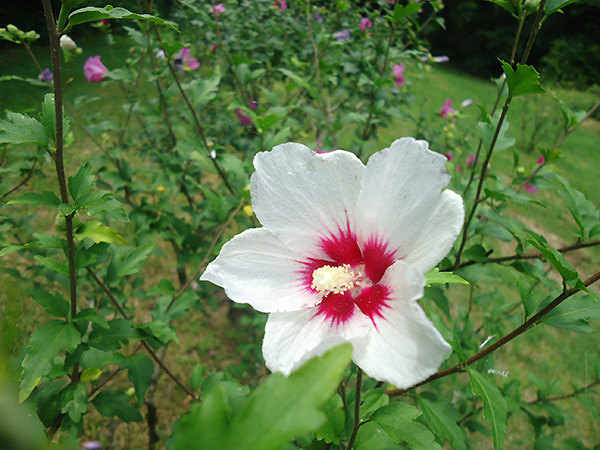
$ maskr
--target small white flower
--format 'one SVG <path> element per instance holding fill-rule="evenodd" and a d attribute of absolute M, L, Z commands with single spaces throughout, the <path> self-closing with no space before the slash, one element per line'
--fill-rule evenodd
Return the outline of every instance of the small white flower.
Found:
<path fill-rule="evenodd" d="M 232 301 L 251 304 L 258 311 L 269 313 L 263 345 L 263 354 L 268 368 L 288 375 L 312 357 L 344 342 L 353 343 L 353 361 L 371 377 L 404 388 L 423 380 L 435 372 L 450 349 L 416 301 L 423 296 L 425 273 L 436 265 L 451 249 L 465 219 L 462 197 L 445 188 L 451 177 L 445 172 L 446 158 L 429 150 L 427 142 L 405 138 L 396 141 L 388 148 L 373 155 L 366 166 L 352 153 L 339 150 L 321 155 L 300 144 L 288 143 L 257 155 L 254 160 L 256 170 L 251 179 L 252 207 L 263 228 L 246 230 L 224 245 L 219 256 L 209 266 L 201 278 L 223 287 Z"/>
<path fill-rule="evenodd" d="M 60 45 L 63 50 L 70 51 L 75 51 L 77 48 L 77 44 L 67 35 L 62 35 L 60 39 Z"/>

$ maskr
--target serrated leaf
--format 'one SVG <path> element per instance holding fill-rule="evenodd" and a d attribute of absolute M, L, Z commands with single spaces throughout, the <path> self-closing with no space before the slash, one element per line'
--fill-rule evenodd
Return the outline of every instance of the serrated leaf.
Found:
<path fill-rule="evenodd" d="M 37 120 L 26 115 L 12 112 L 7 112 L 7 120 L 0 120 L 0 143 L 11 143 L 15 144 L 32 143 L 42 147 L 48 147 L 49 138 L 42 124 Z"/>
<path fill-rule="evenodd" d="M 495 133 L 500 116 L 499 113 L 491 117 L 489 123 L 482 121 L 477 124 L 476 129 L 479 136 L 481 138 L 485 148 L 489 150 Z M 494 146 L 494 151 L 501 151 L 511 147 L 515 144 L 516 140 L 514 137 L 507 135 L 510 126 L 508 120 L 504 120 L 501 127 Z"/>
<path fill-rule="evenodd" d="M 454 274 L 451 272 L 440 272 L 438 268 L 434 268 L 425 274 L 426 283 L 426 287 L 430 287 L 432 283 L 433 284 L 468 284 L 470 283 L 459 276 Z"/>
<path fill-rule="evenodd" d="M 42 205 L 56 207 L 60 206 L 61 200 L 52 192 L 44 190 L 42 194 L 34 193 L 27 193 L 21 196 L 16 198 L 9 201 L 8 204 L 19 204 Z"/>
<path fill-rule="evenodd" d="M 56 117 L 54 95 L 52 92 L 45 95 L 42 105 L 42 111 L 40 115 L 40 120 L 47 135 L 54 141 L 56 141 Z M 63 136 L 66 136 L 69 132 L 69 120 L 65 118 L 63 112 Z"/>
<path fill-rule="evenodd" d="M 412 450 L 441 450 L 441 448 L 430 430 L 420 423 L 414 420 L 422 414 L 416 407 L 403 403 L 394 403 L 383 407 L 378 410 L 372 415 L 372 419 L 397 443 L 407 443 Z"/>
<path fill-rule="evenodd" d="M 82 415 L 87 412 L 88 400 L 88 391 L 83 383 L 76 383 L 68 386 L 63 393 L 61 397 L 61 401 L 62 405 L 61 412 L 68 414 L 69 418 L 75 423 L 80 422 Z"/>
<path fill-rule="evenodd" d="M 130 320 L 124 319 L 114 319 L 108 322 L 109 326 L 109 329 L 95 327 L 89 337 L 88 343 L 92 346 L 105 350 L 116 350 L 120 348 L 122 344 L 127 344 L 130 340 L 143 338 L 142 334 L 135 328 Z"/>
<path fill-rule="evenodd" d="M 90 221 L 84 223 L 78 227 L 74 234 L 79 240 L 82 240 L 88 238 L 97 243 L 104 242 L 123 245 L 128 244 L 118 233 L 107 226 L 98 221 Z"/>
<path fill-rule="evenodd" d="M 107 270 L 108 279 L 112 281 L 117 280 L 125 276 L 134 274 L 140 271 L 143 267 L 143 263 L 152 251 L 154 247 L 154 244 L 146 244 L 137 248 L 127 256 L 114 257 Z"/>
<path fill-rule="evenodd" d="M 323 406 L 323 412 L 325 413 L 326 419 L 325 423 L 317 430 L 316 435 L 318 439 L 323 440 L 328 443 L 334 443 L 339 444 L 340 438 L 343 434 L 345 422 L 345 412 L 343 406 L 343 402 L 340 396 L 336 394 L 329 399 Z"/>
<path fill-rule="evenodd" d="M 88 368 L 84 370 L 83 370 L 81 374 L 80 379 L 82 382 L 89 381 L 94 381 L 98 379 L 102 373 L 102 369 L 92 368 Z"/>
<path fill-rule="evenodd" d="M 126 358 L 121 362 L 121 367 L 128 370 L 128 376 L 129 380 L 134 386 L 138 403 L 142 404 L 151 381 L 154 371 L 154 363 L 147 355 L 139 353 Z"/>
<path fill-rule="evenodd" d="M 69 314 L 70 310 L 69 311 L 70 306 L 63 296 L 58 293 L 52 294 L 46 291 L 39 289 L 33 290 L 26 290 L 38 304 L 44 307 L 47 313 L 56 317 L 66 318 Z"/>
<path fill-rule="evenodd" d="M 222 76 L 219 66 L 216 66 L 215 70 L 211 78 L 205 79 L 198 78 L 189 83 L 188 87 L 190 94 L 190 100 L 195 107 L 204 105 L 217 96 L 219 86 Z"/>
<path fill-rule="evenodd" d="M 505 74 L 507 78 L 507 83 L 509 91 L 509 97 L 513 98 L 517 96 L 531 94 L 544 93 L 545 91 L 539 82 L 539 74 L 533 67 L 533 66 L 517 64 L 517 71 L 513 70 L 510 64 L 504 61 L 500 60 Z"/>
<path fill-rule="evenodd" d="M 483 408 L 484 417 L 490 426 L 492 431 L 492 436 L 495 450 L 502 450 L 504 442 L 504 437 L 507 431 L 507 404 L 505 399 L 497 387 L 487 380 L 483 375 L 468 366 L 467 369 L 473 394 L 481 398 L 484 404 L 484 410 Z"/>
<path fill-rule="evenodd" d="M 467 450 L 465 430 L 456 423 L 462 419 L 457 410 L 448 402 L 438 397 L 434 394 L 430 392 L 423 392 L 418 397 L 418 403 L 428 423 L 436 434 L 442 439 L 450 443 L 453 450 Z"/>
<path fill-rule="evenodd" d="M 74 326 L 63 321 L 55 320 L 46 323 L 36 330 L 32 335 L 29 341 L 27 353 L 22 363 L 23 371 L 19 396 L 19 402 L 25 401 L 29 396 L 35 387 L 40 383 L 42 378 L 50 372 L 54 365 L 54 358 L 63 350 L 71 352 L 77 347 L 81 340 L 81 336 Z"/>
<path fill-rule="evenodd" d="M 397 3 L 394 7 L 393 16 L 394 22 L 397 24 L 401 24 L 404 19 L 416 13 L 421 9 L 421 5 L 417 3 L 410 3 L 405 6 Z"/>
<path fill-rule="evenodd" d="M 353 448 L 355 450 L 402 450 L 407 448 L 405 446 L 397 443 L 385 432 L 379 424 L 371 421 L 364 424 L 359 428 Z"/>
<path fill-rule="evenodd" d="M 100 414 L 109 418 L 116 416 L 125 422 L 137 422 L 142 421 L 142 417 L 137 407 L 130 403 L 130 398 L 124 392 L 109 390 L 100 392 L 94 399 L 92 402 Z"/>
<path fill-rule="evenodd" d="M 121 20 L 128 19 L 142 20 L 168 26 L 174 30 L 178 31 L 173 25 L 155 16 L 147 14 L 136 14 L 124 8 L 108 5 L 103 8 L 93 7 L 87 7 L 78 9 L 70 14 L 68 20 L 68 25 L 65 31 L 69 31 L 73 26 L 84 23 L 99 21 L 105 19 Z"/>
<path fill-rule="evenodd" d="M 68 186 L 69 191 L 77 206 L 80 199 L 91 191 L 95 186 L 95 178 L 92 167 L 87 161 L 86 163 L 82 165 L 75 176 L 69 177 Z"/>
<path fill-rule="evenodd" d="M 66 261 L 60 262 L 42 255 L 35 255 L 34 258 L 38 263 L 51 270 L 65 275 L 69 274 L 68 264 Z"/>
<path fill-rule="evenodd" d="M 153 337 L 160 341 L 161 343 L 166 344 L 172 340 L 179 343 L 176 333 L 168 324 L 163 321 L 157 320 L 155 319 L 151 321 L 143 324 L 138 325 L 138 329 L 142 330 L 152 337 Z"/>

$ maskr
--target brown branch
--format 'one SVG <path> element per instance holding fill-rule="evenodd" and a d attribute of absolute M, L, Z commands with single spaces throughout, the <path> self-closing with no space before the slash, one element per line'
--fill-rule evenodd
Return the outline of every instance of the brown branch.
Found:
<path fill-rule="evenodd" d="M 563 292 L 545 307 L 511 332 L 490 346 L 481 351 L 464 362 L 445 370 L 439 371 L 422 381 L 408 388 L 391 390 L 386 392 L 389 396 L 401 395 L 414 389 L 430 382 L 458 372 L 463 372 L 467 366 L 485 357 L 491 353 L 517 337 L 533 326 L 549 312 L 573 295 L 583 290 L 578 287 L 563 291 Z M 598 272 L 583 282 L 586 287 L 600 280 L 600 272 Z"/>
<path fill-rule="evenodd" d="M 583 394 L 587 393 L 587 390 L 595 386 L 600 384 L 600 379 L 598 379 L 593 382 L 579 389 L 574 390 L 570 393 L 560 395 L 544 397 L 538 398 L 534 400 L 527 402 L 530 404 L 543 403 L 565 399 L 573 398 L 583 393 Z"/>
<path fill-rule="evenodd" d="M 19 189 L 27 183 L 33 174 L 38 159 L 37 156 L 33 163 L 26 176 L 18 184 L 14 186 L 6 192 L 1 196 L 0 195 L 0 200 L 2 200 L 9 195 Z"/>
<path fill-rule="evenodd" d="M 198 400 L 197 395 L 178 379 L 160 359 L 146 341 L 142 339 L 141 344 L 147 351 L 152 358 L 179 387 L 191 397 L 195 400 Z M 87 267 L 87 271 L 97 284 L 106 294 L 122 316 L 126 319 L 130 319 L 110 290 L 96 275 L 91 268 Z"/>

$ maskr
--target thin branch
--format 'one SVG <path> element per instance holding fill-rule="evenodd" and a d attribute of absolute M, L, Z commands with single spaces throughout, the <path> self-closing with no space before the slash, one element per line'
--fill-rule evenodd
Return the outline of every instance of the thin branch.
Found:
<path fill-rule="evenodd" d="M 565 399 L 573 398 L 581 394 L 586 394 L 588 389 L 600 384 L 600 379 L 598 379 L 593 382 L 579 389 L 574 390 L 570 393 L 560 395 L 544 397 L 538 398 L 534 400 L 527 402 L 530 404 L 543 403 Z"/>
<path fill-rule="evenodd" d="M 181 382 L 177 376 L 172 373 L 169 369 L 160 359 L 146 341 L 142 339 L 141 342 L 142 346 L 146 349 L 149 354 L 160 367 L 182 390 L 195 400 L 199 400 L 198 399 L 194 392 Z M 97 284 L 106 294 L 122 316 L 126 319 L 130 319 L 118 301 L 113 295 L 109 288 L 98 278 L 91 268 L 87 267 L 87 271 Z"/>
<path fill-rule="evenodd" d="M 470 365 L 483 358 L 517 337 L 526 331 L 534 325 L 548 313 L 559 305 L 568 298 L 582 290 L 583 289 L 577 287 L 564 291 L 545 307 L 511 332 L 490 346 L 470 358 L 466 361 L 448 369 L 437 372 L 426 379 L 408 388 L 391 390 L 386 392 L 390 396 L 400 395 L 413 390 L 432 381 L 439 379 L 458 372 L 463 372 L 466 366 Z M 598 272 L 583 282 L 586 287 L 600 280 L 600 272 Z"/>
<path fill-rule="evenodd" d="M 237 207 L 230 215 L 225 223 L 221 227 L 217 233 L 211 245 L 207 251 L 202 261 L 195 272 L 180 289 L 170 302 L 166 309 L 168 312 L 175 302 L 183 293 L 190 285 L 200 274 L 204 269 L 209 257 L 219 240 L 230 223 L 240 210 L 244 202 L 242 201 Z"/>
<path fill-rule="evenodd" d="M 360 426 L 360 408 L 361 398 L 362 380 L 363 372 L 361 368 L 358 368 L 357 375 L 355 393 L 354 418 L 354 424 L 351 436 L 347 445 L 346 450 L 351 450 L 354 444 L 354 442 Z"/>
<path fill-rule="evenodd" d="M 0 201 L 17 190 L 19 189 L 27 183 L 31 177 L 33 175 L 38 158 L 36 156 L 36 158 L 33 163 L 26 176 L 18 184 L 14 186 L 1 196 L 0 197 Z"/>

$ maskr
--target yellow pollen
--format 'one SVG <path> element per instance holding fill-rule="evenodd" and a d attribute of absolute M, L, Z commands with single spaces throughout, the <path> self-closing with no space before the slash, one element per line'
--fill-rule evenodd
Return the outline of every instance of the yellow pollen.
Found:
<path fill-rule="evenodd" d="M 352 271 L 350 265 L 345 264 L 341 266 L 335 267 L 327 265 L 315 270 L 313 273 L 313 281 L 311 287 L 319 292 L 323 296 L 331 293 L 340 294 L 359 285 L 362 275 L 360 272 L 356 273 Z"/>

